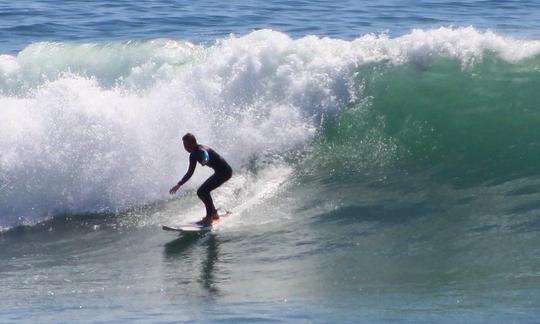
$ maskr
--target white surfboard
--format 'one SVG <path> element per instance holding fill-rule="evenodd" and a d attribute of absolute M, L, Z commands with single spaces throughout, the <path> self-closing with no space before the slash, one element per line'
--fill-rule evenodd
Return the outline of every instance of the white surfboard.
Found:
<path fill-rule="evenodd" d="M 163 225 L 162 228 L 163 230 L 181 232 L 201 232 L 210 231 L 212 228 L 212 226 L 203 226 L 195 224 L 191 225 L 171 226 Z"/>
<path fill-rule="evenodd" d="M 162 229 L 168 231 L 173 231 L 183 233 L 191 233 L 204 232 L 211 231 L 214 226 L 218 223 L 224 218 L 225 218 L 231 214 L 231 212 L 227 211 L 223 214 L 219 214 L 220 219 L 216 221 L 213 222 L 212 226 L 205 226 L 194 223 L 196 222 L 183 225 L 175 226 L 162 225 Z"/>

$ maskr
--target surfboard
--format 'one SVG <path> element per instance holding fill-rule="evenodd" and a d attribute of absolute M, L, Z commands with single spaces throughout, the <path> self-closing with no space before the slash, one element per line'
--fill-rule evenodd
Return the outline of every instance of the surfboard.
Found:
<path fill-rule="evenodd" d="M 193 232 L 204 232 L 209 231 L 211 230 L 213 226 L 205 226 L 194 224 L 190 225 L 170 226 L 164 225 L 163 224 L 162 229 L 168 231 L 172 231 L 184 233 Z"/>
<path fill-rule="evenodd" d="M 231 211 L 227 211 L 223 214 L 219 214 L 220 219 L 216 221 L 213 222 L 212 226 L 205 226 L 196 224 L 196 222 L 190 223 L 183 225 L 174 226 L 162 225 L 162 229 L 168 231 L 173 231 L 183 233 L 189 233 L 206 232 L 211 231 L 215 224 L 220 222 L 223 218 L 225 218 L 231 214 Z"/>

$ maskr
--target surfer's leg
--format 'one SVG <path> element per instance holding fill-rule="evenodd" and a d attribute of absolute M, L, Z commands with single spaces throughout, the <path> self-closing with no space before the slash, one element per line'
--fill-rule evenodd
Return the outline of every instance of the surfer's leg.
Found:
<path fill-rule="evenodd" d="M 205 205 L 206 209 L 206 217 L 208 218 L 215 214 L 216 214 L 216 210 L 210 192 L 216 188 L 221 184 L 220 178 L 218 174 L 214 174 L 204 182 L 201 186 L 197 191 L 197 196 L 202 200 Z"/>
<path fill-rule="evenodd" d="M 197 191 L 198 197 L 202 200 L 205 205 L 206 209 L 206 217 L 209 218 L 217 214 L 210 192 L 218 187 L 231 178 L 233 172 L 226 172 L 224 173 L 220 172 L 214 174 L 204 182 L 201 186 Z"/>

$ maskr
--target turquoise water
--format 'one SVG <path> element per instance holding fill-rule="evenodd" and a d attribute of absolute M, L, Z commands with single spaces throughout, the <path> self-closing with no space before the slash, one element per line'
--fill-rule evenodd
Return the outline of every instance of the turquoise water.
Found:
<path fill-rule="evenodd" d="M 142 322 L 213 321 L 400 322 L 536 322 L 539 315 L 540 145 L 538 90 L 540 83 L 539 1 L 471 1 L 351 2 L 209 1 L 77 2 L 19 1 L 0 5 L 0 286 L 0 321 L 5 322 Z M 173 198 L 167 193 L 187 169 L 187 157 L 179 138 L 188 130 L 222 154 L 233 166 L 236 175 L 214 194 L 217 205 L 234 213 L 206 235 L 183 236 L 161 230 L 160 224 L 175 225 L 199 219 L 204 211 L 194 192 L 210 173 L 206 168 L 197 168 L 194 178 Z"/>

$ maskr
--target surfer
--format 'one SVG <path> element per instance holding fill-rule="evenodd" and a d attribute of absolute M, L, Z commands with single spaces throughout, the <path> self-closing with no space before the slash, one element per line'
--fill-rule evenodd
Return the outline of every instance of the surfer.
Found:
<path fill-rule="evenodd" d="M 182 185 L 190 179 L 194 172 L 197 162 L 204 166 L 208 166 L 214 170 L 214 174 L 207 179 L 197 190 L 197 196 L 204 202 L 206 209 L 206 216 L 196 224 L 207 226 L 211 226 L 213 220 L 219 219 L 218 214 L 213 202 L 210 192 L 217 188 L 232 177 L 232 169 L 226 161 L 219 154 L 209 147 L 198 144 L 194 135 L 190 133 L 186 133 L 182 138 L 185 150 L 190 153 L 189 160 L 189 167 L 187 172 L 184 176 L 168 193 L 175 194 Z"/>

